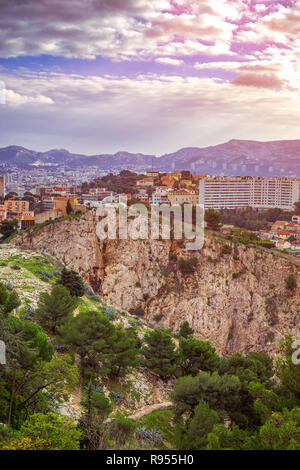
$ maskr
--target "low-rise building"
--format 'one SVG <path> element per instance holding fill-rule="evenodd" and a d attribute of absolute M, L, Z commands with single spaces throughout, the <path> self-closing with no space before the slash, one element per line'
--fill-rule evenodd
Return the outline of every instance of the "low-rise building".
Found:
<path fill-rule="evenodd" d="M 137 193 L 133 195 L 133 199 L 134 199 L 138 201 L 144 202 L 148 202 L 149 198 L 148 194 L 146 193 Z"/>
<path fill-rule="evenodd" d="M 284 240 L 279 240 L 275 241 L 276 248 L 281 249 L 279 250 L 289 249 L 291 248 L 291 244 L 288 241 Z"/>
<path fill-rule="evenodd" d="M 198 204 L 198 198 L 199 200 L 198 194 L 194 191 L 189 191 L 182 189 L 184 190 L 180 190 L 170 191 L 168 193 L 168 198 L 171 204 L 182 204 L 186 203 L 194 205 Z"/>
<path fill-rule="evenodd" d="M 291 236 L 289 235 L 291 235 L 289 231 L 277 231 L 277 234 L 278 238 L 285 240 Z"/>
<path fill-rule="evenodd" d="M 155 178 L 159 177 L 160 173 L 157 171 L 147 171 L 146 176 L 147 174 L 147 177 Z"/>
<path fill-rule="evenodd" d="M 168 195 L 160 192 L 154 192 L 152 195 L 151 199 L 149 200 L 150 204 L 151 205 L 168 204 L 170 204 L 170 202 L 168 199 Z"/>
<path fill-rule="evenodd" d="M 140 180 L 137 180 L 136 185 L 139 186 L 153 186 L 154 182 L 153 178 L 152 177 L 150 178 L 146 177 L 148 178 L 144 178 Z"/>
<path fill-rule="evenodd" d="M 76 207 L 78 203 L 77 199 L 74 197 L 53 197 L 54 205 L 53 209 L 56 210 L 60 209 L 62 211 L 62 215 L 64 216 L 67 215 L 67 208 L 68 202 L 70 203 L 73 211 L 75 212 Z"/>
<path fill-rule="evenodd" d="M 50 210 L 35 214 L 35 220 L 36 224 L 40 224 L 45 222 L 49 220 L 54 220 L 62 216 L 63 215 L 61 210 L 60 209 L 54 210 L 56 209 L 51 209 L 53 210 Z"/>
<path fill-rule="evenodd" d="M 3 205 L 4 205 L 5 210 L 8 212 L 20 213 L 25 212 L 29 210 L 29 201 L 25 200 L 17 200 L 13 198 L 6 200 Z"/>
<path fill-rule="evenodd" d="M 274 222 L 271 228 L 272 233 L 273 232 L 277 232 L 279 230 L 284 230 L 287 225 L 289 225 L 289 223 L 288 221 L 284 221 L 276 220 L 278 221 Z"/>

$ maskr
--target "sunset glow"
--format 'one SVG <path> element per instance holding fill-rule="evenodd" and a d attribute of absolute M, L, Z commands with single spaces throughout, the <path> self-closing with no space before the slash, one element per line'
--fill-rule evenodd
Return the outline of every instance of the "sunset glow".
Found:
<path fill-rule="evenodd" d="M 4 0 L 1 4 L 0 31 L 0 78 L 5 84 L 6 105 L 0 105 L 1 132 L 0 145 L 18 144 L 43 150 L 53 147 L 66 147 L 73 151 L 110 152 L 122 149 L 160 154 L 186 146 L 205 146 L 236 138 L 263 140 L 297 138 L 300 113 L 300 76 L 299 69 L 300 47 L 300 1 L 212 0 L 90 0 L 80 1 L 34 0 L 15 2 Z"/>

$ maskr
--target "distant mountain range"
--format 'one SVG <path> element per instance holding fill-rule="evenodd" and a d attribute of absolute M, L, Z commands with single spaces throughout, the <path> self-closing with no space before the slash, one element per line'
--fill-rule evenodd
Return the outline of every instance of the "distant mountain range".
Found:
<path fill-rule="evenodd" d="M 115 154 L 102 154 L 89 156 L 81 154 L 75 154 L 63 149 L 56 149 L 45 152 L 38 152 L 18 146 L 11 146 L 0 149 L 0 164 L 7 164 L 14 165 L 20 168 L 49 167 L 64 167 L 75 170 L 84 167 L 93 166 L 105 171 L 127 169 L 139 171 L 151 170 L 153 162 L 154 169 L 159 171 L 190 170 L 195 173 L 220 175 L 279 176 L 287 176 L 300 177 L 300 139 L 298 140 L 286 140 L 266 142 L 243 140 L 232 140 L 223 144 L 202 148 L 184 148 L 173 153 L 163 155 L 159 157 L 137 153 L 119 152 Z"/>

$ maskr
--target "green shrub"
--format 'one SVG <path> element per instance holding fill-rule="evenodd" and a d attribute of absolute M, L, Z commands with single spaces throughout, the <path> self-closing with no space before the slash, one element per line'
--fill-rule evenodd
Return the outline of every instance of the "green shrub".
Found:
<path fill-rule="evenodd" d="M 129 310 L 131 311 L 129 312 L 133 315 L 139 316 L 143 316 L 145 315 L 145 311 L 140 307 L 138 307 L 134 309 Z"/>
<path fill-rule="evenodd" d="M 222 254 L 231 254 L 232 252 L 232 247 L 228 245 L 224 245 L 222 248 Z"/>
<path fill-rule="evenodd" d="M 19 265 L 15 264 L 11 266 L 11 269 L 18 270 L 20 270 L 21 269 Z"/>
<path fill-rule="evenodd" d="M 195 257 L 184 259 L 186 258 L 180 258 L 179 263 L 179 267 L 180 271 L 184 274 L 189 274 L 194 273 L 196 267 L 198 263 L 198 259 Z"/>
<path fill-rule="evenodd" d="M 292 274 L 290 274 L 286 279 L 285 281 L 287 289 L 291 290 L 295 290 L 297 286 L 297 281 L 294 275 Z"/>
<path fill-rule="evenodd" d="M 110 430 L 114 439 L 117 444 L 121 445 L 125 445 L 126 441 L 130 440 L 133 436 L 136 428 L 136 422 L 132 419 L 126 417 L 122 415 L 120 415 L 113 419 L 110 425 Z"/>
<path fill-rule="evenodd" d="M 158 314 L 153 317 L 156 322 L 159 322 L 163 317 L 163 315 L 162 314 Z"/>

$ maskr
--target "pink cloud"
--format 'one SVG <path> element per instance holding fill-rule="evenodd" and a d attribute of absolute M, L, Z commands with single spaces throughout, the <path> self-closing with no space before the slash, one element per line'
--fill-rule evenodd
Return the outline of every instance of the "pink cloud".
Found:
<path fill-rule="evenodd" d="M 236 79 L 232 81 L 233 84 L 239 86 L 244 86 L 260 88 L 281 89 L 283 85 L 283 83 L 276 75 L 272 74 L 268 75 L 264 74 L 265 75 L 260 75 L 252 73 L 248 73 L 250 74 L 245 74 L 239 75 Z"/>

